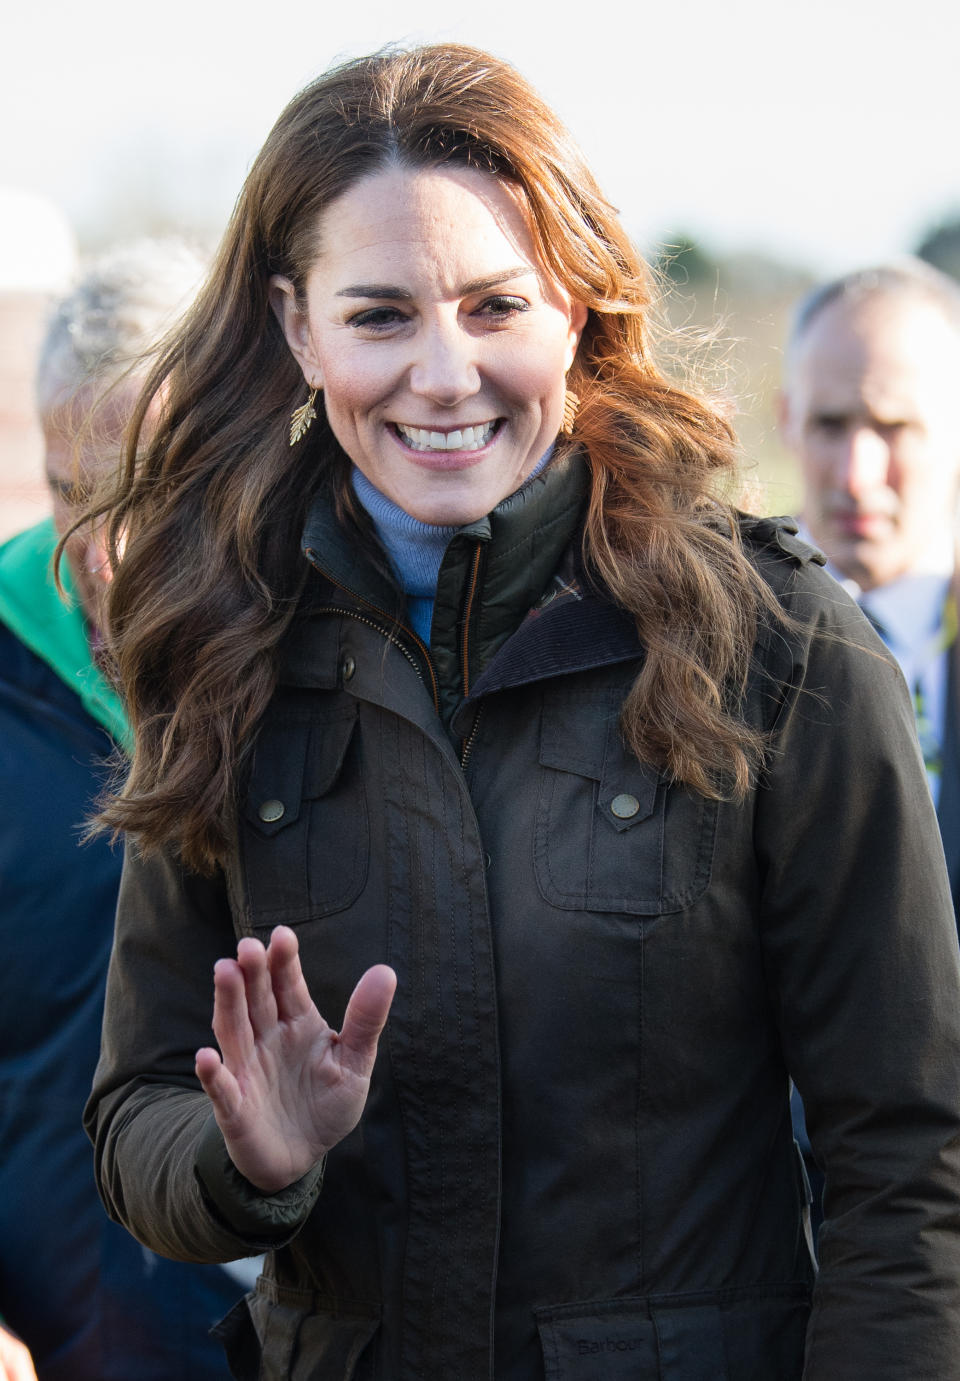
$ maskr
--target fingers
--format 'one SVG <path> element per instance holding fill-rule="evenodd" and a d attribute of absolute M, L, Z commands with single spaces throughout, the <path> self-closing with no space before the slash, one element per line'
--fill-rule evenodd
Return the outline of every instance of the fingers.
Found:
<path fill-rule="evenodd" d="M 368 1075 L 376 1055 L 378 1041 L 387 1019 L 398 979 L 389 966 L 376 964 L 361 977 L 349 1001 L 340 1035 L 331 1033 L 313 1003 L 301 968 L 297 935 L 288 926 L 275 927 L 267 950 L 257 938 L 245 937 L 238 942 L 236 960 L 222 959 L 214 965 L 215 995 L 213 1028 L 223 1056 L 222 1067 L 214 1052 L 198 1053 L 197 1074 L 210 1098 L 228 1107 L 240 1096 L 235 1077 L 255 1056 L 258 1045 L 273 1034 L 281 1023 L 311 1014 L 340 1048 L 340 1059 L 356 1072 Z M 231 1082 L 224 1080 L 224 1073 L 230 1073 Z"/>
<path fill-rule="evenodd" d="M 267 951 L 259 939 L 244 937 L 238 943 L 236 960 L 220 959 L 214 966 L 215 995 L 213 1029 L 225 1062 L 234 1071 L 253 1057 L 256 1043 L 275 1030 L 279 1021 L 293 1018 L 311 1010 L 313 1005 L 300 967 L 297 937 L 288 927 L 276 927 Z"/>
<path fill-rule="evenodd" d="M 237 1068 L 250 1058 L 254 1045 L 254 1033 L 248 1014 L 244 973 L 237 962 L 231 959 L 220 959 L 214 966 L 214 1007 L 212 1027 L 224 1059 L 232 1068 Z"/>
<path fill-rule="evenodd" d="M 236 1115 L 241 1102 L 241 1094 L 237 1081 L 221 1060 L 219 1053 L 211 1047 L 204 1047 L 197 1051 L 195 1059 L 195 1071 L 202 1087 L 213 1105 L 215 1115 L 220 1124 Z"/>
<path fill-rule="evenodd" d="M 387 965 L 377 965 L 366 971 L 358 982 L 348 1004 L 340 1036 L 340 1058 L 359 1073 L 368 1074 L 375 1058 L 379 1039 L 387 1019 L 397 983 L 396 973 Z"/>
<path fill-rule="evenodd" d="M 288 926 L 278 926 L 273 930 L 267 952 L 267 961 L 272 982 L 277 1013 L 280 1020 L 293 1020 L 308 1013 L 313 1004 L 302 970 L 299 958 L 299 947 L 296 935 Z"/>
<path fill-rule="evenodd" d="M 260 1037 L 274 1028 L 278 1019 L 277 1003 L 274 997 L 273 985 L 266 951 L 260 940 L 250 937 L 245 937 L 239 941 L 237 948 L 237 962 L 243 973 L 248 1018 L 255 1038 Z"/>

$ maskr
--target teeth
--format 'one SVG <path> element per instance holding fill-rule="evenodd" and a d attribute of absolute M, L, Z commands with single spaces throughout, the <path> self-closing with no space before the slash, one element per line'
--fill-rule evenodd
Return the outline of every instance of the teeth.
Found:
<path fill-rule="evenodd" d="M 403 439 L 411 448 L 421 451 L 466 451 L 480 449 L 488 443 L 496 425 L 495 420 L 484 424 L 457 429 L 447 433 L 416 428 L 411 428 L 396 424 L 397 430 Z"/>

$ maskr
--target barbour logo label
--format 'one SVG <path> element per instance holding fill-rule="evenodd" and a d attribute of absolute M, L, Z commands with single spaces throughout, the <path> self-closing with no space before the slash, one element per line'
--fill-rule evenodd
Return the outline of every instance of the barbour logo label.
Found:
<path fill-rule="evenodd" d="M 543 1312 L 539 1320 L 546 1366 L 545 1371 L 547 1381 L 637 1381 L 641 1377 L 654 1377 L 660 1375 L 656 1331 L 644 1304 L 615 1301 L 598 1303 L 591 1312 L 576 1312 L 569 1306 Z"/>
<path fill-rule="evenodd" d="M 601 1353 L 628 1352 L 637 1351 L 640 1346 L 640 1341 L 636 1338 L 614 1338 L 608 1337 L 601 1340 L 581 1338 L 577 1340 L 577 1351 L 579 1356 L 594 1355 Z"/>

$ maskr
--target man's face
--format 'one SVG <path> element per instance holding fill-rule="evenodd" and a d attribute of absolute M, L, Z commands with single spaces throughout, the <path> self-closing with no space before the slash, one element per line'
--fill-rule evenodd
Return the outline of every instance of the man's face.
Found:
<path fill-rule="evenodd" d="M 58 534 L 62 536 L 86 505 L 97 481 L 118 463 L 123 430 L 137 396 L 136 386 L 121 386 L 98 403 L 98 389 L 93 384 L 40 417 L 44 439 L 46 476 L 53 502 L 53 517 Z M 112 575 L 103 529 L 80 529 L 71 534 L 64 551 L 83 614 L 94 629 L 102 630 L 107 592 Z"/>
<path fill-rule="evenodd" d="M 919 297 L 879 293 L 855 303 L 833 301 L 819 312 L 793 350 L 780 415 L 785 440 L 800 460 L 805 484 L 804 520 L 811 535 L 839 571 L 867 590 L 909 573 L 952 570 L 954 558 L 954 523 L 960 467 L 960 335 L 937 306 Z"/>

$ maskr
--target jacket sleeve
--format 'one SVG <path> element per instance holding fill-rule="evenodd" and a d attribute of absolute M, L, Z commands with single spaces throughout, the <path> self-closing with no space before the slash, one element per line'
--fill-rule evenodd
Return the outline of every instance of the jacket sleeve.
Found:
<path fill-rule="evenodd" d="M 764 957 L 787 1065 L 804 1101 L 814 1154 L 825 1173 L 825 1219 L 819 1239 L 820 1268 L 808 1332 L 804 1381 L 881 1381 L 913 1377 L 960 1378 L 960 966 L 956 929 L 939 833 L 916 741 L 912 708 L 900 672 L 851 600 L 820 572 L 799 572 L 790 605 L 813 636 L 783 635 L 792 661 L 775 726 L 775 747 L 756 804 L 755 845 L 760 866 Z"/>
<path fill-rule="evenodd" d="M 235 952 L 235 938 L 223 882 L 188 874 L 163 852 L 144 859 L 128 847 L 119 896 L 115 936 L 108 977 L 101 1054 L 84 1120 L 94 1146 L 98 1185 L 108 1213 L 150 1249 L 171 1258 L 201 1262 L 221 1262 L 279 1247 L 296 1235 L 319 1193 L 323 1163 L 279 1194 L 265 1196 L 236 1171 L 193 1069 L 196 1049 L 215 1043 L 210 1026 L 213 1006 L 213 963 Z"/>

